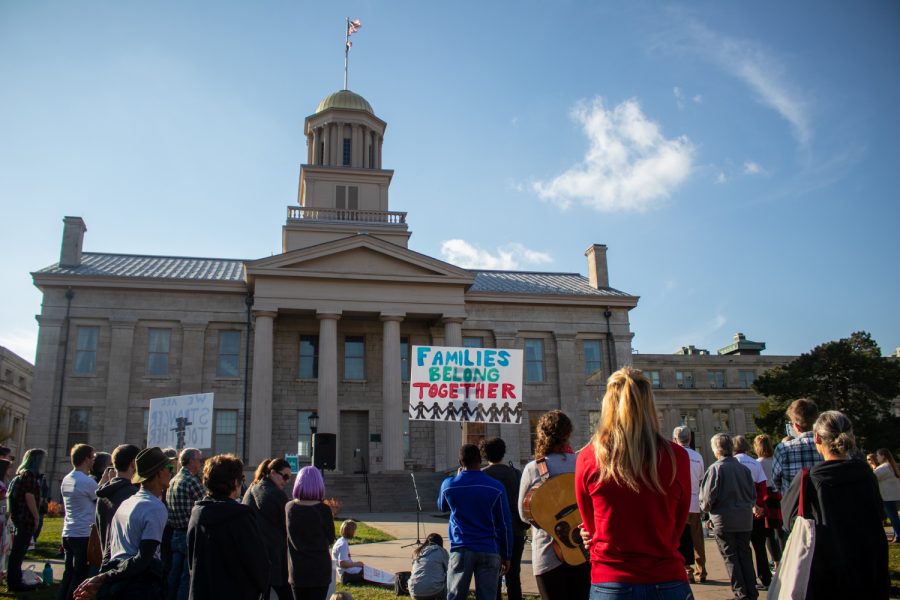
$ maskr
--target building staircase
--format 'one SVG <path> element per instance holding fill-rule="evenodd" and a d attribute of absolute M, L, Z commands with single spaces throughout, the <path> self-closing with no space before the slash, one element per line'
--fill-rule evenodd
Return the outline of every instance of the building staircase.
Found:
<path fill-rule="evenodd" d="M 326 498 L 334 498 L 341 501 L 341 515 L 348 515 L 354 512 L 412 512 L 416 510 L 416 501 L 410 472 L 396 473 L 340 474 L 325 473 Z M 418 470 L 415 474 L 416 483 L 421 500 L 423 513 L 437 513 L 436 501 L 441 484 L 446 474 Z M 366 476 L 371 497 L 371 509 L 370 509 L 366 491 Z"/>

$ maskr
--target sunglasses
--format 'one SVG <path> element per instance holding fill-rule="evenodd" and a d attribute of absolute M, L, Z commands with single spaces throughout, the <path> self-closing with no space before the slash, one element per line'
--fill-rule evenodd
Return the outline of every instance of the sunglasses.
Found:
<path fill-rule="evenodd" d="M 279 473 L 278 473 L 284 480 L 286 482 L 290 479 L 292 475 L 290 472 L 284 473 L 285 472 L 281 472 Z"/>

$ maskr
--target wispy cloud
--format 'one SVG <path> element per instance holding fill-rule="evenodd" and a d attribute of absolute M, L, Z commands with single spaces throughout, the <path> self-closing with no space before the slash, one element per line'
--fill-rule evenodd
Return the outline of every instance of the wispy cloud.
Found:
<path fill-rule="evenodd" d="M 748 160 L 743 163 L 743 170 L 744 174 L 753 175 L 762 174 L 766 174 L 767 172 L 761 165 L 753 161 Z"/>
<path fill-rule="evenodd" d="M 692 142 L 685 136 L 670 139 L 663 136 L 659 125 L 644 116 L 637 99 L 628 100 L 608 110 L 602 99 L 598 97 L 589 103 L 581 100 L 571 111 L 571 117 L 580 124 L 589 141 L 589 148 L 583 160 L 552 180 L 533 182 L 533 189 L 541 199 L 553 202 L 566 209 L 575 201 L 601 212 L 632 211 L 645 211 L 656 206 L 690 176 L 695 151 Z"/>
<path fill-rule="evenodd" d="M 677 106 L 679 110 L 683 110 L 685 108 L 687 99 L 685 92 L 678 86 L 673 86 L 673 94 L 675 98 Z M 702 97 L 699 93 L 691 97 L 691 101 L 696 104 L 702 104 Z"/>
<path fill-rule="evenodd" d="M 702 95 L 698 94 L 692 97 L 692 101 L 697 104 L 701 104 L 703 101 Z"/>
<path fill-rule="evenodd" d="M 495 253 L 479 247 L 461 239 L 451 239 L 443 242 L 441 248 L 441 255 L 444 260 L 464 268 L 481 269 L 514 270 L 525 266 L 546 264 L 554 261 L 548 253 L 532 250 L 519 243 L 510 243 L 497 248 Z"/>
<path fill-rule="evenodd" d="M 715 181 L 715 183 L 719 184 L 723 184 L 727 182 L 727 177 L 724 172 L 720 171 L 717 175 Z"/>
<path fill-rule="evenodd" d="M 784 63 L 769 50 L 757 42 L 727 36 L 713 31 L 697 20 L 693 19 L 688 21 L 689 42 L 697 54 L 711 61 L 730 75 L 740 80 L 751 89 L 761 103 L 773 109 L 790 124 L 795 137 L 801 144 L 806 145 L 812 139 L 813 131 L 809 114 L 809 103 L 802 92 L 790 83 L 791 78 Z"/>
<path fill-rule="evenodd" d="M 715 343 L 720 336 L 716 335 L 728 322 L 728 317 L 718 312 L 714 317 L 705 321 L 695 324 L 691 329 L 687 330 L 671 339 L 669 344 L 673 349 L 678 347 L 690 345 L 695 345 L 699 347 L 706 347 L 711 343 Z"/>

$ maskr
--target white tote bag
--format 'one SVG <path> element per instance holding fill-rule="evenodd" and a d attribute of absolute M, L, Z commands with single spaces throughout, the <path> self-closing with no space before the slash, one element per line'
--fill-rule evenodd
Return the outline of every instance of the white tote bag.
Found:
<path fill-rule="evenodd" d="M 773 600 L 805 600 L 811 570 L 816 539 L 815 520 L 805 518 L 805 492 L 809 482 L 809 469 L 803 469 L 801 475 L 798 514 L 783 551 L 782 557 L 768 590 L 768 599 Z"/>

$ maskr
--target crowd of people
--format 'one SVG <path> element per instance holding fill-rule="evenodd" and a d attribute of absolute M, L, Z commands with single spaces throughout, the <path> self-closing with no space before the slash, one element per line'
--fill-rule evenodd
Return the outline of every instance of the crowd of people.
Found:
<path fill-rule="evenodd" d="M 777 578 L 786 541 L 799 512 L 815 521 L 817 530 L 807 598 L 889 598 L 889 581 L 884 516 L 893 528 L 892 544 L 900 542 L 900 470 L 887 448 L 864 457 L 857 446 L 850 417 L 838 411 L 820 412 L 813 401 L 799 398 L 787 409 L 787 437 L 775 445 L 767 435 L 757 435 L 752 444 L 742 435 L 715 434 L 709 442 L 716 461 L 707 468 L 688 426 L 676 427 L 669 440 L 661 433 L 650 381 L 639 371 L 625 367 L 608 378 L 598 426 L 589 443 L 576 452 L 569 443 L 574 425 L 561 410 L 548 411 L 537 422 L 534 459 L 520 471 L 504 461 L 507 446 L 499 437 L 461 446 L 458 471 L 442 483 L 436 508 L 449 513 L 449 553 L 440 534 L 432 533 L 414 550 L 407 590 L 415 600 L 465 600 L 474 579 L 477 600 L 500 600 L 504 586 L 508 600 L 522 599 L 521 562 L 530 528 L 532 570 L 542 600 L 635 598 L 692 599 L 690 584 L 709 580 L 703 523 L 712 534 L 726 567 L 735 599 L 753 600 Z M 205 459 L 198 448 L 176 450 L 120 445 L 107 455 L 81 443 L 70 450 L 72 469 L 59 483 L 64 513 L 61 544 L 66 559 L 57 600 L 104 598 L 171 600 L 219 598 L 325 600 L 337 582 L 360 583 L 366 564 L 353 558 L 350 544 L 358 523 L 346 519 L 336 537 L 333 512 L 325 502 L 323 473 L 309 465 L 295 475 L 286 459 L 262 460 L 248 484 L 241 459 L 227 453 Z M 0 564 L 12 592 L 34 589 L 23 581 L 22 561 L 40 531 L 48 490 L 43 473 L 44 449 L 27 450 L 13 478 L 7 474 L 16 459 L 0 446 Z M 560 543 L 570 544 L 559 531 L 539 528 L 530 511 L 531 493 L 556 475 L 572 478 L 571 507 L 561 506 L 560 515 L 577 509 L 584 560 L 571 560 L 561 552 Z M 339 591 L 332 599 L 351 600 L 349 593 Z"/>

